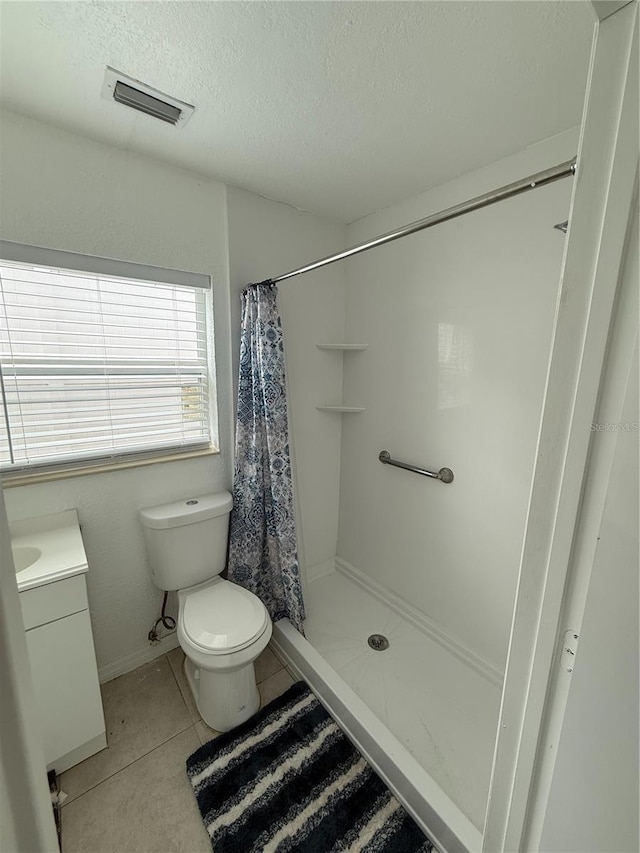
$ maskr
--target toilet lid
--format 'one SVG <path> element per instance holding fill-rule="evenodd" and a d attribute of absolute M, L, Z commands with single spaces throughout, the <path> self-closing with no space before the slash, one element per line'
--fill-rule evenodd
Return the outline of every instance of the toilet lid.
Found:
<path fill-rule="evenodd" d="M 209 653 L 229 653 L 243 648 L 251 644 L 264 631 L 269 619 L 266 609 L 261 601 L 253 593 L 228 581 L 221 580 L 209 586 L 195 590 L 185 597 L 182 615 L 182 621 L 184 632 L 189 640 L 196 646 Z"/>

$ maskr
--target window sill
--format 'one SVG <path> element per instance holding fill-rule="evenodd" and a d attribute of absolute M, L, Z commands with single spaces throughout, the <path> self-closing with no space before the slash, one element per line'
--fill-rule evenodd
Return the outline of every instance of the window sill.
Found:
<path fill-rule="evenodd" d="M 162 463 L 183 461 L 195 458 L 220 455 L 220 450 L 213 448 L 208 448 L 183 453 L 167 454 L 129 460 L 123 460 L 111 463 L 103 462 L 46 471 L 21 472 L 14 474 L 5 471 L 1 476 L 1 484 L 4 489 L 66 479 L 140 467 Z"/>

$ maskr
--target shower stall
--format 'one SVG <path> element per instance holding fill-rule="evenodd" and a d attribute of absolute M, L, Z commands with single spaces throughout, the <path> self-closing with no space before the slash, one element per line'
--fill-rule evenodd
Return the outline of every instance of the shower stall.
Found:
<path fill-rule="evenodd" d="M 368 218 L 351 227 L 355 243 L 376 248 L 347 255 L 344 340 L 316 342 L 316 358 L 342 361 L 342 401 L 319 401 L 319 418 L 342 418 L 338 539 L 335 559 L 307 568 L 305 638 L 284 619 L 275 624 L 273 641 L 279 654 L 313 687 L 429 835 L 447 850 L 481 850 L 506 655 L 558 294 L 564 237 L 553 225 L 568 218 L 577 138 L 571 132 L 441 189 Z M 416 209 L 424 215 L 407 229 L 402 226 Z M 555 158 L 560 166 L 540 170 Z M 295 437 L 295 392 L 291 397 Z M 370 239 L 386 229 L 387 239 Z"/>
<path fill-rule="evenodd" d="M 546 707 L 563 719 L 568 687 L 559 688 L 554 661 L 559 629 L 570 619 L 579 625 L 584 603 L 562 597 L 573 571 L 571 545 L 579 521 L 581 490 L 588 462 L 589 438 L 583 423 L 595 416 L 622 255 L 637 175 L 637 75 L 628 74 L 633 10 L 629 6 L 599 26 L 611 38 L 595 44 L 581 140 L 576 128 L 348 226 L 348 244 L 359 248 L 338 254 L 346 270 L 343 326 L 315 342 L 296 329 L 296 352 L 288 351 L 294 455 L 308 459 L 315 453 L 313 423 L 296 399 L 323 362 L 340 371 L 338 399 L 317 399 L 315 418 L 337 430 L 340 461 L 335 499 L 298 517 L 307 614 L 304 638 L 285 618 L 274 625 L 275 650 L 312 688 L 439 849 L 447 852 L 538 848 L 548 788 L 536 787 L 536 749 L 561 737 L 545 726 Z M 555 165 L 568 179 L 533 184 L 532 191 L 465 209 L 466 203 Z M 321 562 L 306 559 L 305 537 L 336 516 L 335 554 Z M 283 304 L 295 283 L 296 270 L 280 278 Z M 578 185 L 568 175 L 578 150 Z M 298 491 L 312 489 L 298 466 Z M 570 221 L 566 254 L 564 231 L 553 226 Z M 454 478 L 429 476 L 449 468 Z M 461 207 L 454 217 L 440 214 Z"/>

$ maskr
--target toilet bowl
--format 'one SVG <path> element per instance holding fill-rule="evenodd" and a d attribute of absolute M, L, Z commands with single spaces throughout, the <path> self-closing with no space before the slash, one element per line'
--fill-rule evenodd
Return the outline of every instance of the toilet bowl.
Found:
<path fill-rule="evenodd" d="M 242 723 L 258 710 L 260 700 L 255 678 L 254 661 L 269 643 L 272 631 L 271 619 L 263 603 L 252 592 L 220 577 L 225 565 L 229 517 L 233 499 L 229 492 L 221 492 L 140 510 L 139 517 L 142 524 L 153 581 L 161 590 L 177 590 L 179 606 L 177 636 L 185 655 L 185 674 L 201 717 L 214 730 L 225 732 Z"/>
<path fill-rule="evenodd" d="M 213 729 L 224 732 L 242 723 L 259 709 L 260 698 L 255 679 L 254 661 L 268 645 L 272 632 L 272 624 L 266 608 L 254 594 L 222 578 L 215 579 L 179 592 L 178 640 L 185 654 L 185 674 L 201 717 Z"/>

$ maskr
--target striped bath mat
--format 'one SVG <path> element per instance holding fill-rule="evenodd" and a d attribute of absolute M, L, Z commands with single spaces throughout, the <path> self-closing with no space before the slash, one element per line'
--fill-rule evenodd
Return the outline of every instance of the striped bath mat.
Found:
<path fill-rule="evenodd" d="M 215 853 L 328 853 L 335 851 L 381 853 L 431 853 L 432 845 L 353 746 L 303 682 L 298 682 L 242 725 L 204 745 L 187 759 L 187 772 L 194 789 L 201 814 Z"/>

